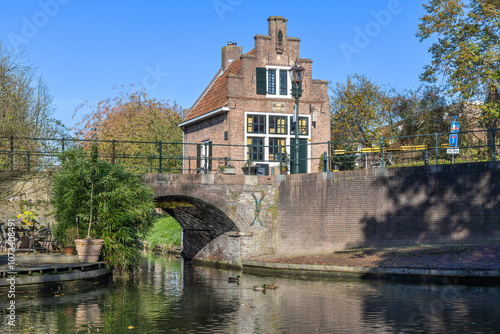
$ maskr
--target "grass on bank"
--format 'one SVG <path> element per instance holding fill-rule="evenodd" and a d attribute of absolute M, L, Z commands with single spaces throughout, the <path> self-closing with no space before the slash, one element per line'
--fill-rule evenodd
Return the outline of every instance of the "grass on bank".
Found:
<path fill-rule="evenodd" d="M 157 245 L 174 246 L 181 246 L 181 234 L 182 228 L 172 217 L 167 215 L 159 218 L 155 221 L 152 229 L 146 236 L 145 241 L 149 243 L 151 248 Z"/>

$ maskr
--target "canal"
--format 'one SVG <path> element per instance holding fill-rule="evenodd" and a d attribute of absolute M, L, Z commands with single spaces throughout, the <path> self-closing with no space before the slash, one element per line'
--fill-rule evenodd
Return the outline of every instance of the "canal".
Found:
<path fill-rule="evenodd" d="M 443 285 L 416 285 L 341 278 L 306 280 L 299 278 L 276 276 L 260 276 L 243 273 L 239 283 L 229 283 L 227 277 L 242 273 L 183 264 L 180 260 L 174 258 L 148 257 L 137 273 L 126 277 L 115 277 L 111 280 L 89 281 L 47 287 L 45 291 L 19 290 L 16 295 L 16 327 L 9 327 L 6 320 L 7 310 L 6 298 L 2 296 L 1 304 L 2 332 L 9 333 L 376 333 L 500 333 L 500 287 L 475 287 L 457 286 L 450 281 Z M 252 290 L 253 285 L 276 283 L 279 288 L 264 292 Z"/>

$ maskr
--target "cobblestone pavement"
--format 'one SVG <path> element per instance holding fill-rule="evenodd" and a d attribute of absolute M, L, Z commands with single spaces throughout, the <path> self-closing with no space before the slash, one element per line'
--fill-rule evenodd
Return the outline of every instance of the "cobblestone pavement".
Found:
<path fill-rule="evenodd" d="M 500 243 L 494 244 L 432 245 L 422 245 L 407 247 L 375 248 L 368 248 L 314 253 L 298 255 L 267 255 L 250 258 L 249 260 L 280 263 L 330 265 L 361 267 L 407 268 L 459 269 L 491 269 L 500 270 Z"/>

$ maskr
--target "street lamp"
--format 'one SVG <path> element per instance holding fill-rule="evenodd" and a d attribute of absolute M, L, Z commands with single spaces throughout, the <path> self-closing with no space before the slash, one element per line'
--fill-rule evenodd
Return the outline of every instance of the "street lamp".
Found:
<path fill-rule="evenodd" d="M 292 86 L 292 95 L 295 99 L 295 107 L 293 117 L 293 121 L 295 125 L 295 145 L 294 170 L 293 168 L 294 174 L 299 174 L 299 99 L 302 94 L 302 89 L 301 85 L 303 78 L 303 74 L 306 69 L 300 66 L 296 59 L 294 66 L 290 68 L 290 75 Z"/>

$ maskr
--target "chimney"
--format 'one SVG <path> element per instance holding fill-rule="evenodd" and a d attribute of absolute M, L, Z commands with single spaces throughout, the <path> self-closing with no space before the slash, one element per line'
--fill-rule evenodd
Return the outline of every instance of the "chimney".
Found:
<path fill-rule="evenodd" d="M 222 48 L 222 70 L 224 70 L 228 67 L 230 63 L 238 58 L 242 55 L 242 47 L 238 47 L 236 43 L 232 42 L 228 42 L 227 45 Z"/>
<path fill-rule="evenodd" d="M 271 16 L 268 18 L 269 26 L 268 33 L 271 38 L 271 42 L 275 47 L 277 53 L 283 53 L 284 45 L 287 36 L 286 25 L 287 19 L 281 16 Z"/>

